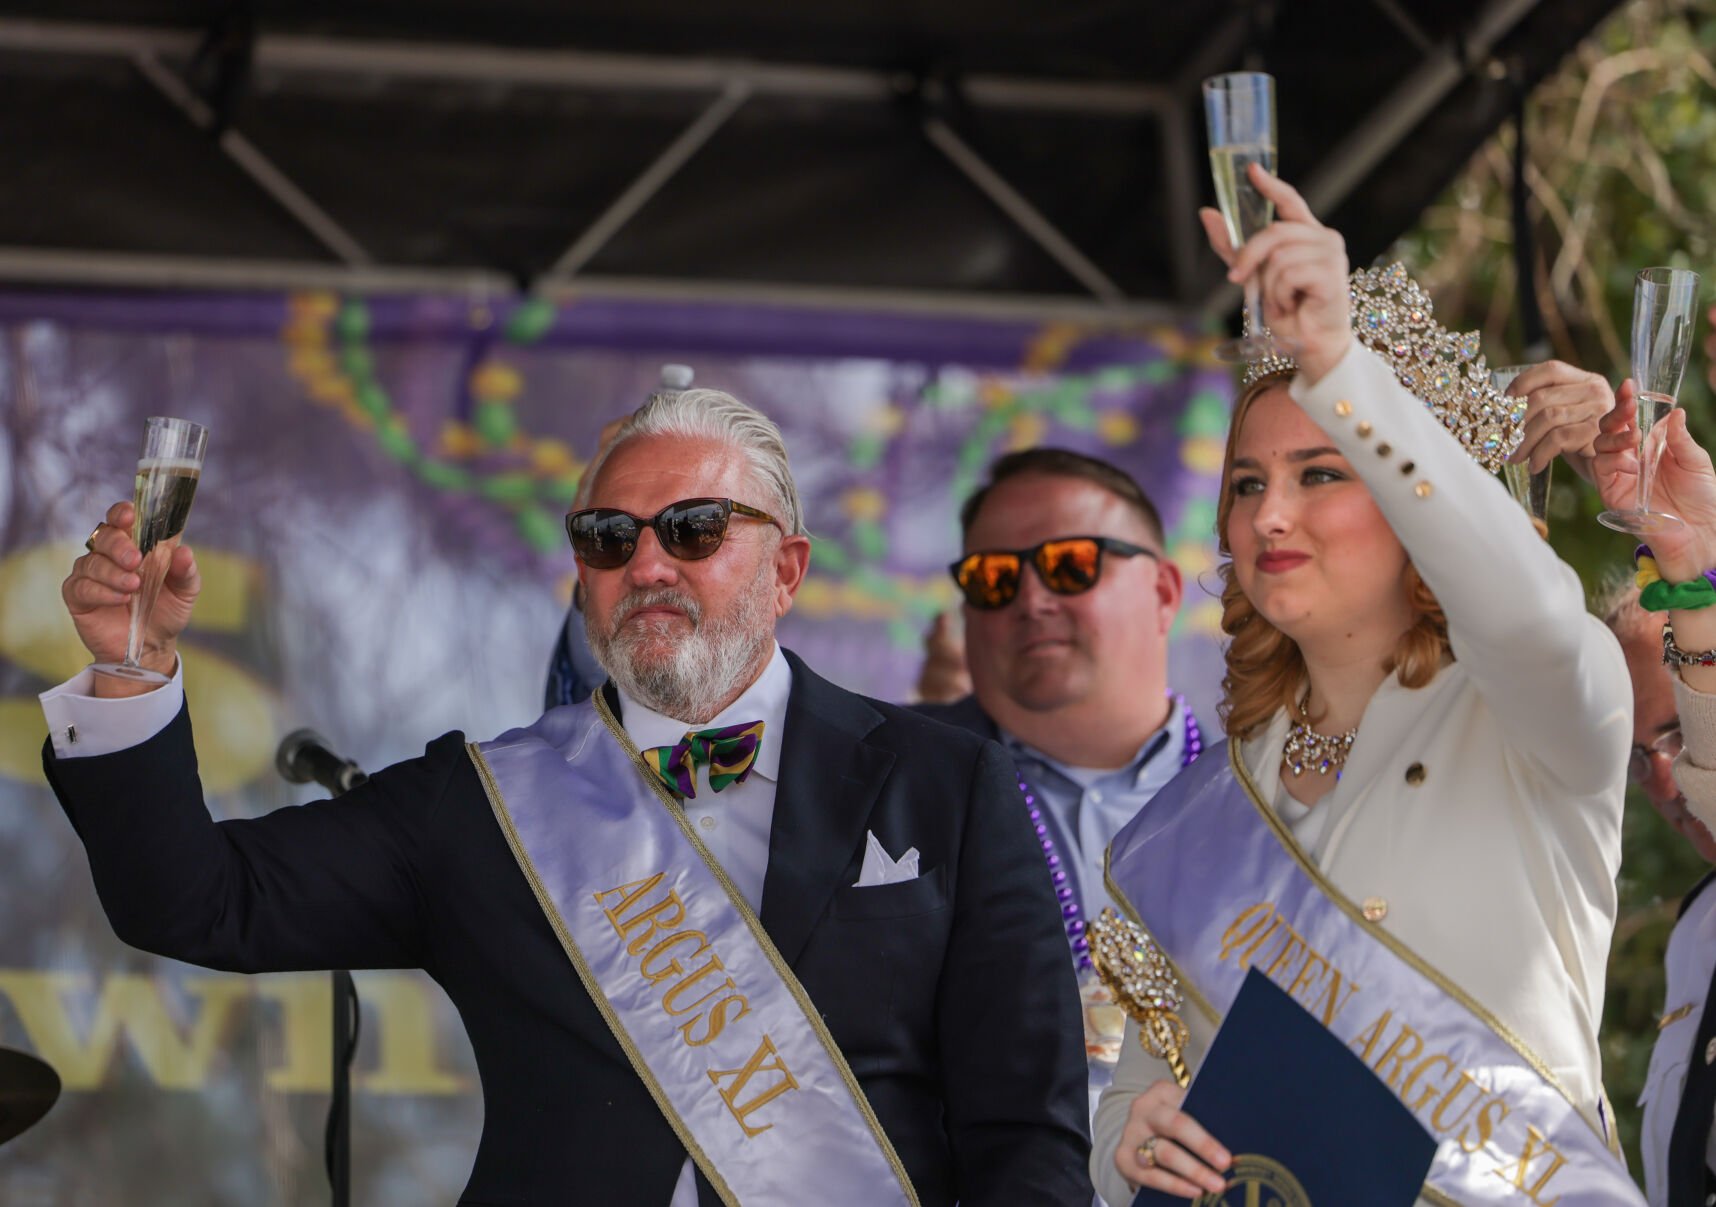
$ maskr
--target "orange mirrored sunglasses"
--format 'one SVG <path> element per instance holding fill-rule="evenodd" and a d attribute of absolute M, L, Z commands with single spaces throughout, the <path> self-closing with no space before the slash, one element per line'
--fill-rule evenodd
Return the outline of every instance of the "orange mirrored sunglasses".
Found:
<path fill-rule="evenodd" d="M 996 610 L 1007 606 L 1017 596 L 1025 564 L 1032 565 L 1046 588 L 1060 595 L 1077 595 L 1092 589 L 1100 579 L 1104 552 L 1124 557 L 1146 556 L 1159 561 L 1159 555 L 1147 548 L 1115 538 L 1094 536 L 1071 536 L 1044 541 L 1033 547 L 1019 550 L 971 552 L 948 567 L 969 606 L 979 610 Z"/>

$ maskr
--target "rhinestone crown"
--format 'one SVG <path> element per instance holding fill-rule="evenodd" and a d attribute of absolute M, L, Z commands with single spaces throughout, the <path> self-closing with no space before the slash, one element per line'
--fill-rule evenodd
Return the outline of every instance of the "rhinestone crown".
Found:
<path fill-rule="evenodd" d="M 1461 444 L 1471 458 L 1491 473 L 1498 471 L 1522 440 L 1526 399 L 1508 396 L 1492 384 L 1476 331 L 1455 335 L 1434 321 L 1431 298 L 1398 261 L 1385 267 L 1355 271 L 1350 278 L 1349 291 L 1354 331 L 1361 342 L 1387 359 L 1401 385 L 1418 398 Z M 1243 379 L 1247 386 L 1266 376 L 1292 374 L 1298 369 L 1292 359 L 1274 353 L 1248 365 Z"/>

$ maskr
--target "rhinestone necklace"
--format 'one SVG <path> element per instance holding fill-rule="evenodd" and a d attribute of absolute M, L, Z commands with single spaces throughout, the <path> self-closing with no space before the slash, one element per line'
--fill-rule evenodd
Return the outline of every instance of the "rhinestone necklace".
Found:
<path fill-rule="evenodd" d="M 1020 790 L 1029 809 L 1029 816 L 1049 869 L 1078 971 L 1082 974 L 1093 968 L 1083 909 L 1078 899 L 1075 880 L 1068 875 L 1038 803 L 1035 790 L 1016 772 Z M 1181 769 L 1189 767 L 1204 750 L 1201 732 L 1195 717 L 1182 696 L 1169 692 L 1169 698 L 1180 710 L 1184 719 L 1184 738 Z"/>
<path fill-rule="evenodd" d="M 1283 762 L 1293 776 L 1298 777 L 1309 767 L 1324 776 L 1333 771 L 1338 781 L 1355 740 L 1358 730 L 1356 726 L 1338 735 L 1324 735 L 1313 731 L 1308 720 L 1308 692 L 1296 705 L 1301 718 L 1291 723 L 1283 753 Z"/>

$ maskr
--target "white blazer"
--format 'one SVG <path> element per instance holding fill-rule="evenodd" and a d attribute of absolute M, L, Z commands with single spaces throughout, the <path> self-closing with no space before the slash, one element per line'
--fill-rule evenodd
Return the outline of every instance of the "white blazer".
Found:
<path fill-rule="evenodd" d="M 1595 1121 L 1602 1090 L 1597 1034 L 1603 1006 L 1605 969 L 1616 912 L 1622 812 L 1632 725 L 1631 688 L 1619 644 L 1602 623 L 1586 613 L 1580 580 L 1540 537 L 1497 479 L 1482 470 L 1376 354 L 1356 344 L 1313 389 L 1296 379 L 1291 394 L 1359 473 L 1447 616 L 1455 659 L 1422 689 L 1408 690 L 1391 675 L 1370 699 L 1339 785 L 1314 808 L 1328 811 L 1308 857 L 1348 897 L 1381 912 L 1380 924 L 1478 1000 L 1550 1066 L 1575 1102 Z M 1113 1162 L 1132 1098 L 1168 1071 L 1142 1051 L 1130 1024 L 1122 1058 L 1095 1118 L 1092 1172 L 1098 1190 L 1110 1204 L 1128 1204 L 1132 1195 Z M 1276 799 L 1289 718 L 1283 710 L 1240 751 L 1265 801 Z M 1194 1068 L 1213 1035 L 1199 1011 L 1187 1010 Z"/>

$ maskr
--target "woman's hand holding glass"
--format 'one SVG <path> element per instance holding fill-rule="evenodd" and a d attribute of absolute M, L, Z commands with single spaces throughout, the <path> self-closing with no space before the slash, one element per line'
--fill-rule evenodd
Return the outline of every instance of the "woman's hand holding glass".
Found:
<path fill-rule="evenodd" d="M 1531 473 L 1542 473 L 1559 454 L 1585 480 L 1592 481 L 1592 460 L 1602 418 L 1615 407 L 1616 395 L 1602 376 L 1553 359 L 1519 372 L 1505 391 L 1511 396 L 1527 398 L 1523 437 L 1517 450 L 1509 459 L 1512 463 L 1528 465 Z M 1632 389 L 1630 381 L 1622 385 L 1625 392 Z"/>
<path fill-rule="evenodd" d="M 1651 490 L 1650 509 L 1679 516 L 1685 524 L 1650 534 L 1648 540 L 1659 569 L 1665 580 L 1675 584 L 1698 578 L 1705 570 L 1716 568 L 1716 469 L 1709 454 L 1690 436 L 1684 410 L 1676 408 L 1661 422 L 1666 438 Z M 1639 450 L 1636 397 L 1630 381 L 1623 386 L 1614 409 L 1603 418 L 1594 448 L 1593 472 L 1596 486 L 1606 506 L 1616 511 L 1633 507 L 1637 502 Z"/>
<path fill-rule="evenodd" d="M 1190 1199 L 1224 1190 L 1228 1182 L 1222 1173 L 1232 1167 L 1232 1155 L 1199 1124 L 1178 1108 L 1186 1092 L 1169 1078 L 1158 1081 L 1132 1100 L 1127 1123 L 1114 1156 L 1116 1168 L 1134 1189 L 1145 1187 Z"/>
<path fill-rule="evenodd" d="M 1636 508 L 1643 501 L 1651 510 L 1677 515 L 1684 523 L 1664 527 L 1647 537 L 1662 579 L 1673 584 L 1695 581 L 1707 570 L 1716 568 L 1716 469 L 1709 454 L 1688 433 L 1685 410 L 1673 409 L 1658 425 L 1664 437 L 1648 500 L 1638 499 L 1639 441 L 1636 397 L 1629 381 L 1622 389 L 1616 407 L 1603 420 L 1593 464 L 1595 482 L 1605 504 L 1614 511 Z M 1716 648 L 1716 608 L 1669 612 L 1677 647 L 1694 652 Z M 1716 668 L 1687 664 L 1679 668 L 1680 679 L 1699 693 L 1716 694 Z"/>
<path fill-rule="evenodd" d="M 82 643 L 97 662 L 118 662 L 126 655 L 131 621 L 131 602 L 143 585 L 137 572 L 143 558 L 132 538 L 133 504 L 127 501 L 114 504 L 90 539 L 90 550 L 74 562 L 72 572 L 62 583 L 62 597 Z M 176 640 L 187 625 L 201 582 L 191 548 L 181 545 L 175 549 L 159 595 L 146 620 L 140 664 L 170 677 L 176 664 Z M 130 683 L 105 675 L 96 675 L 94 689 L 97 695 L 133 695 L 154 689 L 155 683 Z"/>
<path fill-rule="evenodd" d="M 1219 211 L 1205 206 L 1199 214 L 1212 248 L 1229 268 L 1228 279 L 1241 285 L 1257 275 L 1262 290 L 1265 320 L 1274 334 L 1295 349 L 1295 358 L 1306 381 L 1314 384 L 1340 361 L 1353 341 L 1348 286 L 1349 269 L 1342 235 L 1320 224 L 1296 189 L 1254 164 L 1249 169 L 1252 184 L 1274 204 L 1277 220 L 1235 252 Z"/>

